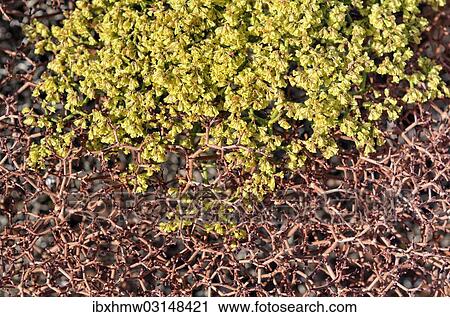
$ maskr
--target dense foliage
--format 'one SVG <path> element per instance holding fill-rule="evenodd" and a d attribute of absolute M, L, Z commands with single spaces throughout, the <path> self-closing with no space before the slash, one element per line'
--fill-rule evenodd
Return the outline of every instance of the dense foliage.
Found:
<path fill-rule="evenodd" d="M 169 152 L 180 152 L 193 159 L 210 153 L 222 154 L 229 170 L 250 175 L 240 189 L 259 196 L 274 189 L 277 177 L 283 177 L 285 171 L 298 169 L 305 161 L 307 153 L 319 153 L 328 159 L 338 153 L 337 136 L 349 136 L 364 153 L 371 153 L 382 141 L 376 124 L 381 118 L 396 119 L 403 106 L 408 103 L 418 103 L 448 95 L 449 91 L 439 75 L 441 67 L 424 57 L 415 57 L 411 46 L 420 42 L 420 36 L 428 22 L 420 16 L 420 4 L 445 5 L 445 0 L 370 0 L 366 1 L 320 0 L 175 0 L 157 1 L 135 0 L 82 0 L 61 26 L 48 27 L 37 23 L 28 29 L 29 37 L 36 41 L 36 53 L 50 52 L 54 56 L 34 94 L 42 97 L 43 116 L 28 109 L 27 124 L 55 131 L 31 149 L 29 160 L 32 165 L 43 165 L 46 157 L 53 154 L 64 157 L 75 142 L 84 142 L 90 150 L 136 151 L 138 155 L 125 174 L 139 173 L 135 181 L 136 191 L 144 191 L 151 176 L 159 170 Z M 391 85 L 378 85 L 380 77 Z M 80 135 L 87 135 L 86 139 L 76 140 Z"/>

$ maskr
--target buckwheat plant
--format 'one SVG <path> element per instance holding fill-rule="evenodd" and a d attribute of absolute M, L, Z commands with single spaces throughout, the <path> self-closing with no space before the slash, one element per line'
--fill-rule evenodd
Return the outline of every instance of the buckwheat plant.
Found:
<path fill-rule="evenodd" d="M 421 17 L 419 6 L 427 4 L 436 8 L 445 4 L 445 0 L 203 0 L 79 0 L 61 26 L 48 26 L 36 22 L 27 28 L 28 37 L 34 42 L 37 54 L 50 54 L 52 58 L 34 93 L 42 98 L 43 115 L 26 108 L 26 124 L 52 131 L 30 150 L 28 161 L 34 167 L 44 166 L 46 158 L 52 155 L 64 157 L 73 146 L 75 138 L 85 135 L 76 142 L 93 151 L 134 151 L 139 154 L 124 174 L 138 174 L 130 180 L 138 193 L 146 190 L 153 175 L 159 171 L 169 152 L 184 153 L 189 160 L 195 161 L 203 155 L 214 153 L 222 159 L 228 170 L 247 176 L 237 192 L 261 197 L 275 189 L 277 180 L 290 170 L 298 170 L 304 163 L 309 152 L 328 158 L 338 154 L 337 138 L 342 135 L 350 137 L 364 154 L 372 153 L 382 140 L 377 123 L 383 119 L 395 120 L 405 104 L 421 103 L 450 94 L 440 75 L 441 67 L 423 56 L 416 56 L 411 47 L 420 42 L 421 34 L 427 25 L 427 20 Z M 208 162 L 198 161 L 196 167 L 202 169 Z"/>

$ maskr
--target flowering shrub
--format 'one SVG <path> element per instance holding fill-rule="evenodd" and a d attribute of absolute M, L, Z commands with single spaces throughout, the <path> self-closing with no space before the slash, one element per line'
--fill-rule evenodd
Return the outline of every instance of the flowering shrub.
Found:
<path fill-rule="evenodd" d="M 394 121 L 405 104 L 419 103 L 449 95 L 449 91 L 439 74 L 442 68 L 426 58 L 414 56 L 412 45 L 420 43 L 420 36 L 428 22 L 420 16 L 420 4 L 445 5 L 445 0 L 370 0 L 366 1 L 322 0 L 174 0 L 158 1 L 136 0 L 80 0 L 62 25 L 50 27 L 37 23 L 27 29 L 28 36 L 36 43 L 36 53 L 49 52 L 54 56 L 35 91 L 35 96 L 41 96 L 44 115 L 39 115 L 29 109 L 26 123 L 53 132 L 32 147 L 29 156 L 29 164 L 42 166 L 49 155 L 65 156 L 78 136 L 87 135 L 80 142 L 90 150 L 136 152 L 136 158 L 125 173 L 139 173 L 133 181 L 136 191 L 145 191 L 151 176 L 159 170 L 169 152 L 185 153 L 189 161 L 211 153 L 220 155 L 229 170 L 249 175 L 239 190 L 261 196 L 275 188 L 276 180 L 288 170 L 295 170 L 302 166 L 308 153 L 318 153 L 329 159 L 338 153 L 337 136 L 349 136 L 364 153 L 371 153 L 382 140 L 376 124 L 382 117 Z M 198 161 L 199 169 L 207 164 Z"/>

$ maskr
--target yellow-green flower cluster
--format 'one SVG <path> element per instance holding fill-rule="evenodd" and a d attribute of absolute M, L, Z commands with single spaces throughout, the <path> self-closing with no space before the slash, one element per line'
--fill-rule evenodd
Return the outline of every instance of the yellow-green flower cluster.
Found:
<path fill-rule="evenodd" d="M 116 149 L 138 148 L 140 152 L 138 166 L 143 176 L 138 179 L 139 190 L 145 190 L 147 181 L 165 159 L 167 152 L 181 148 L 190 153 L 215 150 L 224 146 L 227 167 L 249 175 L 243 190 L 260 196 L 274 189 L 276 177 L 283 177 L 282 168 L 295 170 L 303 164 L 306 152 L 319 153 L 328 158 L 339 152 L 335 137 L 339 131 L 355 140 L 358 147 L 369 153 L 381 142 L 376 123 L 384 114 L 394 120 L 405 103 L 421 102 L 450 94 L 439 74 L 441 68 L 422 56 L 415 71 L 405 71 L 413 56 L 411 44 L 420 42 L 420 35 L 428 23 L 420 14 L 419 5 L 426 3 L 437 7 L 445 4 L 445 0 L 185 0 L 80 0 L 61 27 L 36 24 L 28 30 L 29 37 L 36 41 L 36 53 L 50 52 L 54 56 L 35 93 L 44 96 L 42 105 L 47 114 L 39 119 L 31 118 L 28 124 L 54 127 L 57 135 L 45 139 L 32 150 L 31 163 L 38 163 L 53 152 L 62 155 L 70 140 L 80 133 L 87 134 L 88 147 L 100 150 L 114 145 Z M 401 97 L 384 88 L 377 88 L 371 80 L 378 75 L 388 77 L 391 83 L 408 82 L 406 94 Z M 308 124 L 312 133 L 306 136 L 301 131 Z M 280 151 L 284 154 L 281 160 L 275 157 Z"/>

